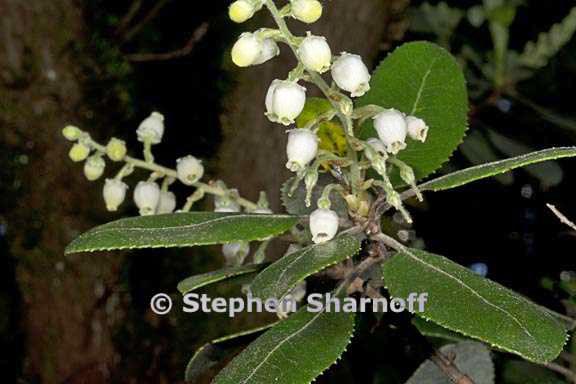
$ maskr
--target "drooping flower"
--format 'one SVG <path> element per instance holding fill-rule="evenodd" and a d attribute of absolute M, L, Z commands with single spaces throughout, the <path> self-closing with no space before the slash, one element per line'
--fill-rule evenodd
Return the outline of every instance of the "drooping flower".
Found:
<path fill-rule="evenodd" d="M 159 200 L 156 211 L 157 214 L 166 214 L 173 213 L 176 207 L 177 202 L 176 201 L 176 197 L 174 193 L 170 191 L 161 191 Z"/>
<path fill-rule="evenodd" d="M 414 140 L 424 142 L 426 141 L 429 128 L 425 121 L 422 119 L 413 116 L 406 117 L 407 129 L 408 135 Z"/>
<path fill-rule="evenodd" d="M 150 116 L 143 120 L 137 130 L 137 137 L 140 142 L 144 142 L 148 141 L 152 144 L 159 144 L 162 140 L 165 128 L 164 123 L 164 116 L 158 112 L 152 112 Z"/>
<path fill-rule="evenodd" d="M 134 191 L 133 197 L 136 205 L 139 209 L 140 215 L 144 216 L 147 215 L 153 215 L 156 211 L 160 198 L 160 189 L 157 183 L 150 181 L 140 181 L 137 185 Z"/>
<path fill-rule="evenodd" d="M 394 109 L 389 109 L 377 114 L 374 118 L 374 126 L 380 139 L 384 144 L 389 153 L 396 154 L 402 149 L 406 148 L 407 124 L 404 115 L 400 112 Z"/>
<path fill-rule="evenodd" d="M 177 174 L 180 181 L 186 185 L 191 185 L 197 182 L 203 177 L 204 173 L 204 167 L 201 161 L 193 156 L 189 154 L 188 156 L 181 158 L 177 160 Z"/>
<path fill-rule="evenodd" d="M 300 115 L 304 108 L 306 100 L 306 89 L 295 82 L 287 80 L 274 80 L 270 86 L 266 96 L 266 101 L 265 101 L 267 112 L 266 114 L 271 121 L 280 123 L 287 126 L 294 123 L 296 118 Z"/>
<path fill-rule="evenodd" d="M 313 238 L 312 237 L 313 242 L 317 244 L 329 241 L 336 235 L 339 227 L 339 219 L 337 213 L 332 210 L 324 208 L 317 208 L 310 216 L 310 220 L 309 225 Z"/>
<path fill-rule="evenodd" d="M 329 70 L 331 66 L 332 54 L 330 47 L 324 37 L 316 36 L 309 34 L 301 43 L 298 49 L 298 55 L 305 68 L 312 71 L 323 73 Z"/>
<path fill-rule="evenodd" d="M 359 55 L 351 54 L 343 52 L 333 63 L 331 72 L 333 80 L 335 81 L 339 88 L 351 93 L 351 97 L 358 97 L 364 95 L 370 88 L 370 84 L 369 84 L 371 77 L 366 66 Z"/>
<path fill-rule="evenodd" d="M 108 211 L 117 211 L 118 207 L 124 202 L 126 195 L 128 185 L 120 180 L 114 179 L 106 179 L 103 189 L 103 197 Z"/>
<path fill-rule="evenodd" d="M 318 151 L 318 142 L 319 140 L 315 133 L 307 129 L 295 129 L 289 131 L 288 141 L 286 150 L 288 159 L 286 167 L 292 171 L 297 172 L 305 168 L 305 166 L 315 159 Z"/>

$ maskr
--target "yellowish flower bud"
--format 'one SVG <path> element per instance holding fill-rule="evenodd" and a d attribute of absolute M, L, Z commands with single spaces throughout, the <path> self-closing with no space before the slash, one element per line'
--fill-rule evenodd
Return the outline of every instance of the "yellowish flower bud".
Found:
<path fill-rule="evenodd" d="M 103 175 L 105 168 L 106 163 L 103 158 L 99 155 L 90 156 L 86 161 L 84 165 L 84 173 L 86 178 L 90 181 L 94 181 L 98 179 Z"/>
<path fill-rule="evenodd" d="M 232 61 L 239 67 L 247 67 L 255 64 L 261 56 L 264 47 L 263 40 L 254 33 L 243 33 L 234 45 L 231 52 Z"/>
<path fill-rule="evenodd" d="M 292 0 L 292 16 L 296 19 L 303 22 L 308 24 L 313 23 L 320 19 L 322 15 L 323 9 L 322 4 L 317 0 Z"/>
<path fill-rule="evenodd" d="M 116 138 L 112 138 L 108 143 L 106 148 L 106 152 L 109 158 L 114 161 L 122 161 L 126 155 L 127 151 L 126 143 L 122 140 Z"/>
<path fill-rule="evenodd" d="M 81 143 L 77 143 L 72 146 L 72 147 L 69 152 L 69 156 L 72 161 L 76 162 L 80 162 L 86 160 L 90 153 L 90 148 L 87 146 Z"/>
<path fill-rule="evenodd" d="M 78 128 L 74 126 L 70 125 L 65 127 L 62 131 L 63 136 L 68 140 L 71 141 L 75 141 L 79 139 L 81 135 L 82 131 Z"/>
<path fill-rule="evenodd" d="M 253 2 L 249 0 L 236 0 L 229 8 L 229 16 L 231 20 L 237 23 L 242 23 L 252 18 L 255 13 L 257 9 Z"/>

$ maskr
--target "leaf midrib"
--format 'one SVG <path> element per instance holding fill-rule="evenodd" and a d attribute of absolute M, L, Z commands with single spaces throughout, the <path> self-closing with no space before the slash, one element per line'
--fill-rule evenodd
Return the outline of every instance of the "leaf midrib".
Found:
<path fill-rule="evenodd" d="M 525 334 L 538 344 L 536 339 L 528 330 L 514 315 L 502 308 L 497 305 L 492 303 L 485 298 L 475 290 L 457 277 L 450 274 L 421 259 L 414 254 L 407 248 L 402 251 L 413 259 L 419 262 L 433 270 L 438 273 L 443 274 L 460 284 L 467 289 L 484 302 L 490 306 L 493 307 L 502 312 L 512 319 L 516 323 L 517 323 Z"/>
<path fill-rule="evenodd" d="M 312 317 L 305 325 L 288 336 L 274 347 L 257 366 L 253 369 L 251 374 L 241 383 L 246 384 L 267 361 L 272 355 L 274 353 L 282 346 L 287 342 L 302 332 L 307 328 L 321 315 L 326 312 L 322 311 Z"/>
<path fill-rule="evenodd" d="M 414 115 L 418 107 L 418 105 L 421 99 L 425 86 L 427 82 L 428 78 L 432 72 L 433 67 L 439 59 L 440 58 L 434 58 L 430 64 L 430 65 L 422 78 L 420 86 L 418 90 L 414 104 L 412 109 L 410 113 L 410 115 Z"/>
<path fill-rule="evenodd" d="M 233 215 L 231 216 L 227 216 L 215 218 L 208 221 L 197 223 L 183 225 L 177 226 L 170 226 L 149 228 L 143 227 L 112 227 L 103 228 L 99 230 L 97 229 L 91 232 L 92 235 L 112 231 L 160 231 L 176 229 L 191 229 L 197 227 L 215 223 L 223 220 L 230 219 L 255 218 L 259 216 L 252 215 Z M 275 215 L 266 215 L 261 218 L 282 218 L 289 219 L 291 216 Z"/>

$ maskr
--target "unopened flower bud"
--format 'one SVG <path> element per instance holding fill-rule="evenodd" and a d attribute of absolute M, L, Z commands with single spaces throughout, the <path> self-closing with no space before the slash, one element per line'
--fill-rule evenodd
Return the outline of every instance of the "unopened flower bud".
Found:
<path fill-rule="evenodd" d="M 320 208 L 311 213 L 310 218 L 309 217 L 310 223 L 309 224 L 313 242 L 317 244 L 328 241 L 334 238 L 338 230 L 339 224 L 339 220 L 338 215 L 333 210 Z"/>
<path fill-rule="evenodd" d="M 190 155 L 183 158 L 177 159 L 177 171 L 178 179 L 183 183 L 187 185 L 191 185 L 195 183 L 201 179 L 204 174 L 204 167 L 202 164 L 202 162 L 193 156 Z"/>
<path fill-rule="evenodd" d="M 82 131 L 78 128 L 74 126 L 70 125 L 63 128 L 62 133 L 65 138 L 70 141 L 75 141 L 79 139 L 82 133 Z"/>
<path fill-rule="evenodd" d="M 266 103 L 267 115 L 270 121 L 279 123 L 287 126 L 294 123 L 296 118 L 300 115 L 304 108 L 306 100 L 306 89 L 295 82 L 286 80 L 274 80 L 269 88 L 266 97 Z"/>
<path fill-rule="evenodd" d="M 326 40 L 326 38 L 319 36 L 314 36 L 309 34 L 301 43 L 298 49 L 298 55 L 305 68 L 312 71 L 323 73 L 329 70 L 331 65 L 332 55 L 331 49 Z"/>
<path fill-rule="evenodd" d="M 259 197 L 259 199 L 257 203 L 257 208 L 252 211 L 252 213 L 261 214 L 271 214 L 273 213 L 271 209 L 269 208 L 269 204 L 266 192 L 265 191 L 261 191 Z"/>
<path fill-rule="evenodd" d="M 338 87 L 348 92 L 350 92 L 352 97 L 358 97 L 364 95 L 370 88 L 370 84 L 369 84 L 371 77 L 366 66 L 359 55 L 350 54 L 345 52 L 332 64 L 332 77 Z"/>
<path fill-rule="evenodd" d="M 106 152 L 109 158 L 113 161 L 122 161 L 127 154 L 127 150 L 126 143 L 122 140 L 116 138 L 112 138 L 108 143 L 106 147 Z"/>
<path fill-rule="evenodd" d="M 159 144 L 162 140 L 164 132 L 164 116 L 157 112 L 152 112 L 151 115 L 144 120 L 142 122 L 137 130 L 137 137 L 140 142 L 144 142 L 148 141 L 152 144 Z"/>
<path fill-rule="evenodd" d="M 103 189 L 103 195 L 108 212 L 109 211 L 117 211 L 118 207 L 124 202 L 126 195 L 128 185 L 120 180 L 112 179 L 106 179 Z"/>
<path fill-rule="evenodd" d="M 229 8 L 229 16 L 231 20 L 237 23 L 242 23 L 252 18 L 255 12 L 259 10 L 254 1 L 250 0 L 237 0 L 232 3 Z"/>
<path fill-rule="evenodd" d="M 158 205 L 156 211 L 157 214 L 166 214 L 173 213 L 176 207 L 176 198 L 175 194 L 169 191 L 161 191 L 159 200 Z"/>
<path fill-rule="evenodd" d="M 416 180 L 414 172 L 411 167 L 407 166 L 402 166 L 404 167 L 400 167 L 400 175 L 402 179 L 406 184 L 410 185 L 414 185 L 416 182 Z"/>
<path fill-rule="evenodd" d="M 424 120 L 413 116 L 406 117 L 407 131 L 409 136 L 414 140 L 425 142 L 426 140 L 429 128 Z"/>
<path fill-rule="evenodd" d="M 292 171 L 297 172 L 303 169 L 316 157 L 318 150 L 318 137 L 312 131 L 305 129 L 295 129 L 289 131 L 287 150 L 288 161 L 286 167 Z"/>
<path fill-rule="evenodd" d="M 86 178 L 90 181 L 94 181 L 98 179 L 103 175 L 105 168 L 106 164 L 104 159 L 99 155 L 90 156 L 86 161 L 84 165 L 84 174 Z"/>
<path fill-rule="evenodd" d="M 140 215 L 144 216 L 147 215 L 151 215 L 155 213 L 160 199 L 160 189 L 157 183 L 150 181 L 146 182 L 141 180 L 137 185 L 134 191 L 133 197 L 136 205 L 139 209 Z"/>
<path fill-rule="evenodd" d="M 292 16 L 296 19 L 303 22 L 308 24 L 313 23 L 320 19 L 322 15 L 323 8 L 321 3 L 317 0 L 291 0 L 291 6 Z"/>
<path fill-rule="evenodd" d="M 394 154 L 407 147 L 405 141 L 407 134 L 407 124 L 404 115 L 400 112 L 394 109 L 389 109 L 380 113 L 374 117 L 374 126 L 378 134 L 380 139 L 384 144 L 388 152 Z"/>
<path fill-rule="evenodd" d="M 241 207 L 238 203 L 234 198 L 239 195 L 237 189 L 230 189 L 228 196 L 215 196 L 214 202 L 215 206 L 214 212 L 229 213 L 236 213 L 241 211 Z"/>
<path fill-rule="evenodd" d="M 86 160 L 90 153 L 90 148 L 84 144 L 80 143 L 75 143 L 72 147 L 69 152 L 69 156 L 72 161 L 76 162 L 80 162 Z"/>
<path fill-rule="evenodd" d="M 222 245 L 222 252 L 226 260 L 226 265 L 241 265 L 251 250 L 248 242 L 233 242 Z"/>
<path fill-rule="evenodd" d="M 234 45 L 231 52 L 232 61 L 239 67 L 247 67 L 255 64 L 261 56 L 264 45 L 263 40 L 254 33 L 247 32 L 240 35 L 240 36 Z"/>
<path fill-rule="evenodd" d="M 262 41 L 262 48 L 259 55 L 256 59 L 251 65 L 259 65 L 264 63 L 272 59 L 280 54 L 280 50 L 277 43 L 271 38 L 267 38 Z"/>

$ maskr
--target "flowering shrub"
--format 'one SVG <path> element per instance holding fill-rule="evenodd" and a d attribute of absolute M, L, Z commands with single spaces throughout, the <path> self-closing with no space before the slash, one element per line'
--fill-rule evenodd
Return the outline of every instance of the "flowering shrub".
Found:
<path fill-rule="evenodd" d="M 124 142 L 113 137 L 106 146 L 98 143 L 78 127 L 67 126 L 62 133 L 73 143 L 69 158 L 85 164 L 84 171 L 90 181 L 103 177 L 106 160 L 124 164 L 114 177 L 104 180 L 103 195 L 107 209 L 114 212 L 125 200 L 130 187 L 123 181 L 136 167 L 149 171 L 149 178 L 136 184 L 132 197 L 142 217 L 123 219 L 94 229 L 76 239 L 67 249 L 68 253 L 116 249 L 195 246 L 221 243 L 227 268 L 191 277 L 177 285 L 182 294 L 236 276 L 245 275 L 253 278 L 244 291 L 260 298 L 305 298 L 305 279 L 325 269 L 338 281 L 333 296 L 409 297 L 412 292 L 428 292 L 429 304 L 418 316 L 413 325 L 424 335 L 456 333 L 461 339 L 474 339 L 541 364 L 557 358 L 565 343 L 567 331 L 559 315 L 534 304 L 521 296 L 441 256 L 414 247 L 406 235 L 383 232 L 382 217 L 396 210 L 406 224 L 413 221 L 404 201 L 415 197 L 422 200 L 422 193 L 450 189 L 532 163 L 576 155 L 576 148 L 555 148 L 455 172 L 418 184 L 445 163 L 464 137 L 467 127 L 467 95 L 463 74 L 448 52 L 430 43 L 409 43 L 397 49 L 371 74 L 360 56 L 344 52 L 334 57 L 326 38 L 309 33 L 302 37 L 292 35 L 284 19 L 290 17 L 305 23 L 314 23 L 322 14 L 322 4 L 315 0 L 293 0 L 280 10 L 272 0 L 237 0 L 230 7 L 230 19 L 241 24 L 263 8 L 270 12 L 279 28 L 243 33 L 231 49 L 232 61 L 240 67 L 258 65 L 280 55 L 279 44 L 287 45 L 299 62 L 286 78 L 272 81 L 262 107 L 269 121 L 288 128 L 287 168 L 295 174 L 281 190 L 286 214 L 273 214 L 263 193 L 256 203 L 243 198 L 238 191 L 219 180 L 206 181 L 202 161 L 191 155 L 177 160 L 173 169 L 156 163 L 151 149 L 162 142 L 165 129 L 164 116 L 154 111 L 135 131 L 143 147 L 143 159 L 129 156 Z M 214 383 L 309 383 L 340 357 L 354 334 L 355 314 L 323 311 L 314 314 L 303 309 L 293 314 L 277 313 L 282 321 L 238 334 L 264 333 L 242 352 L 215 379 Z M 265 250 L 271 239 L 285 233 L 290 245 L 284 256 L 270 265 Z M 459 369 L 439 351 L 431 359 L 448 377 Z M 170 186 L 177 181 L 193 189 L 180 208 Z M 214 212 L 191 212 L 193 205 L 208 195 L 214 197 Z M 185 374 L 191 381 L 202 367 L 200 350 L 192 359 Z M 307 87 L 318 86 L 324 98 L 307 98 Z M 328 129 L 345 144 L 331 143 L 320 132 Z M 459 379 L 473 381 L 475 372 L 468 372 Z M 250 242 L 261 243 L 251 255 Z M 300 222 L 308 224 L 304 231 L 295 225 Z"/>

